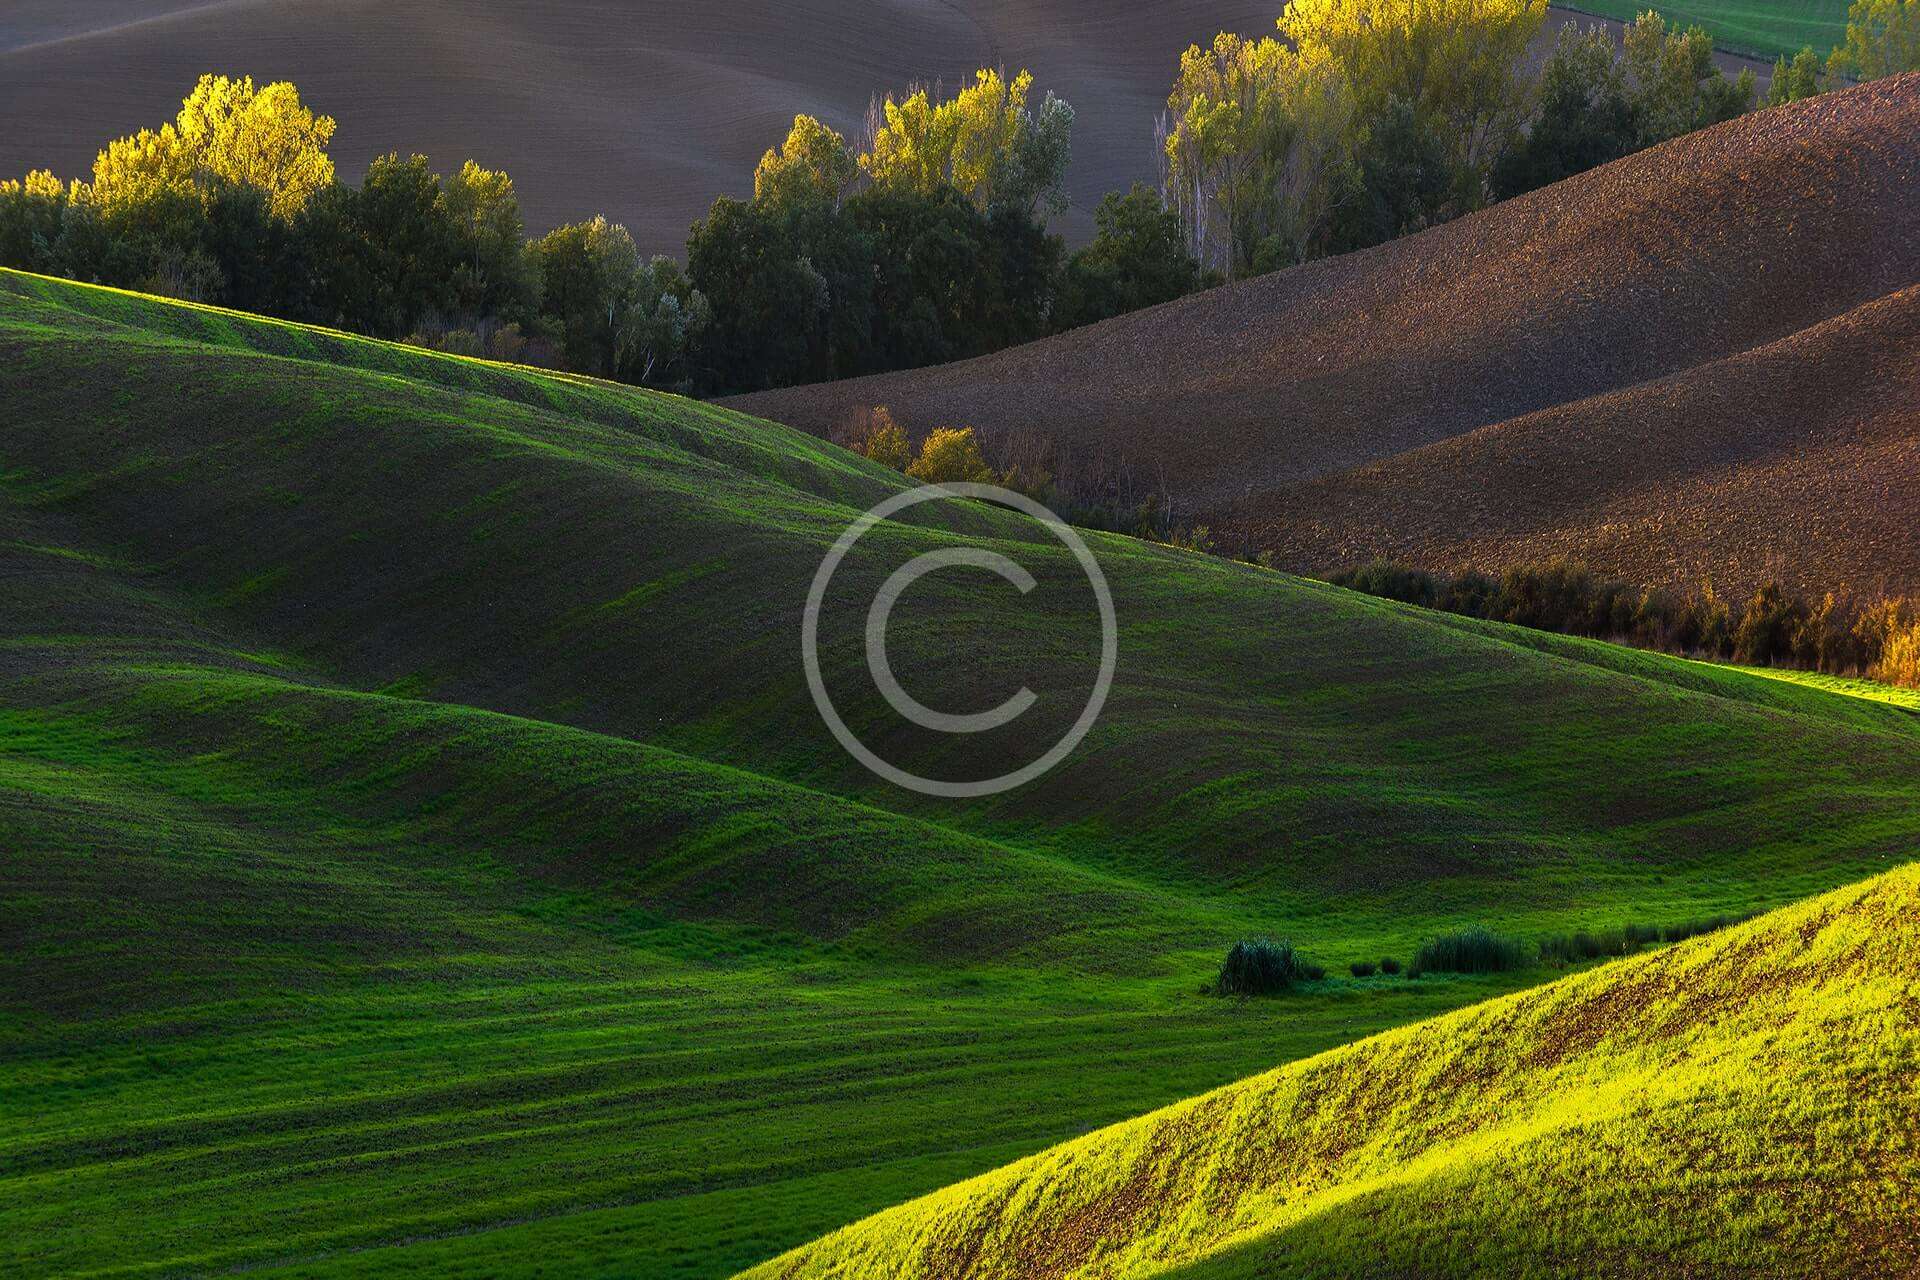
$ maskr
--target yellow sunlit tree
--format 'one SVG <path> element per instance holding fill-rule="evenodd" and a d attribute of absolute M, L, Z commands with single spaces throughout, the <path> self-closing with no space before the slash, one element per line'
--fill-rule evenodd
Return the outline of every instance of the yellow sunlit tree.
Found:
<path fill-rule="evenodd" d="M 843 136 L 813 116 L 797 115 L 783 145 L 765 152 L 754 174 L 755 200 L 777 206 L 821 205 L 837 208 L 859 173 L 858 163 Z"/>
<path fill-rule="evenodd" d="M 220 179 L 261 190 L 274 217 L 292 218 L 315 193 L 334 182 L 334 165 L 325 150 L 335 130 L 335 120 L 305 108 L 294 85 L 281 81 L 256 89 L 251 77 L 202 76 L 172 123 L 112 142 L 96 159 L 91 195 L 106 206 L 192 186 L 205 178 Z"/>
<path fill-rule="evenodd" d="M 1208 49 L 1192 45 L 1182 57 L 1164 128 L 1165 169 L 1170 206 L 1181 216 L 1196 260 L 1222 263 L 1233 276 L 1249 271 L 1264 245 L 1278 237 L 1293 258 L 1326 218 L 1334 189 L 1329 177 L 1350 161 L 1357 126 L 1352 96 L 1340 71 L 1324 50 L 1298 51 L 1273 38 L 1253 40 L 1222 32 Z"/>
<path fill-rule="evenodd" d="M 1455 140 L 1460 164 L 1484 171 L 1522 127 L 1528 103 L 1524 59 L 1546 16 L 1546 0 L 1291 0 L 1279 21 L 1280 32 L 1305 56 L 1324 51 L 1344 72 L 1363 117 L 1378 118 L 1396 98 L 1411 104 L 1417 116 Z"/>
<path fill-rule="evenodd" d="M 1031 213 L 1042 207 L 1056 209 L 1062 206 L 1074 111 L 1064 100 L 1049 94 L 1037 112 L 1028 108 L 1034 78 L 1024 70 L 1009 80 L 997 70 L 978 70 L 974 82 L 950 100 L 935 102 L 924 87 L 897 101 L 891 96 L 875 103 L 869 118 L 870 144 L 858 163 L 877 186 L 928 195 L 943 185 L 954 187 L 984 211 L 1003 206 Z"/>

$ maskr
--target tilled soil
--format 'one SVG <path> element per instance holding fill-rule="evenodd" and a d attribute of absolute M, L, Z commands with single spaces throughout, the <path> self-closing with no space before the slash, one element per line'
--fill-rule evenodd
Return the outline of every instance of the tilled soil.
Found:
<path fill-rule="evenodd" d="M 1385 553 L 1441 567 L 1573 554 L 1605 572 L 1739 590 L 1773 577 L 1807 589 L 1920 590 L 1920 554 L 1912 534 L 1920 508 L 1920 302 L 1908 287 L 1920 282 L 1920 73 L 1744 117 L 1390 245 L 1240 283 L 972 362 L 737 398 L 735 407 L 826 434 L 880 403 L 913 430 L 968 423 L 991 435 L 1039 434 L 1052 442 L 1065 474 L 1098 475 L 1088 459 L 1162 486 L 1180 517 L 1213 524 L 1230 546 L 1272 550 L 1284 566 L 1312 572 Z"/>

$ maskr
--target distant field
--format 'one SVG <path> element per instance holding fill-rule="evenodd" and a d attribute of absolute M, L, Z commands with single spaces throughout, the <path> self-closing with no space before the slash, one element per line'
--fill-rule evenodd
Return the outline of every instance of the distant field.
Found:
<path fill-rule="evenodd" d="M 879 1209 L 1185 1096 L 1548 977 L 1351 979 L 1344 970 L 1471 919 L 1524 935 L 1773 907 L 1911 858 L 1920 803 L 1920 722 L 1906 709 L 1729 670 L 1413 610 L 1243 565 L 1109 536 L 1089 536 L 1119 604 L 1122 661 L 1107 715 L 1061 768 L 1025 791 L 964 804 L 901 795 L 854 766 L 818 723 L 797 659 L 800 603 L 825 547 L 902 478 L 813 438 L 712 405 L 0 271 L 0 1040 L 0 1270 L 9 1273 L 721 1277 Z M 1015 671 L 1052 707 L 1085 692 L 1089 631 L 1071 560 L 1004 511 L 967 506 L 880 528 L 843 567 L 848 593 L 870 592 L 906 557 L 957 542 L 1015 554 L 1039 579 L 1030 614 L 965 573 L 930 577 L 895 623 L 895 668 L 931 706 L 978 707 Z M 891 729 L 877 693 L 859 686 L 858 610 L 825 629 L 826 677 L 850 719 L 907 764 L 966 777 L 1058 727 L 1027 718 L 959 747 Z M 1289 934 L 1337 976 L 1299 998 L 1242 1005 L 1199 995 L 1229 941 L 1248 933 Z"/>
<path fill-rule="evenodd" d="M 1672 3 L 1650 3 L 1646 0 L 1582 0 L 1572 9 L 1627 22 L 1649 8 L 1659 11 L 1671 24 L 1703 26 L 1714 36 L 1717 48 L 1770 58 L 1793 54 L 1810 44 L 1822 57 L 1844 39 L 1849 0 L 1678 0 Z"/>

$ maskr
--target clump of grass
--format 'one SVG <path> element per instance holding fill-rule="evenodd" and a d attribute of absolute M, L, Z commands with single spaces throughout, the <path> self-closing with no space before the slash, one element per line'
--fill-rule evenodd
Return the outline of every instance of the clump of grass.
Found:
<path fill-rule="evenodd" d="M 1372 976 L 1376 971 L 1376 965 L 1371 961 L 1362 960 L 1353 962 L 1350 966 L 1350 973 L 1357 978 L 1364 978 Z"/>
<path fill-rule="evenodd" d="M 1548 962 L 1573 963 L 1598 958 L 1624 955 L 1636 949 L 1641 943 L 1630 930 L 1608 929 L 1596 931 L 1579 930 L 1571 934 L 1544 938 L 1539 942 L 1539 954 L 1541 959 Z"/>
<path fill-rule="evenodd" d="M 1324 969 L 1305 960 L 1289 941 L 1258 938 L 1241 940 L 1231 948 L 1211 989 L 1217 994 L 1249 996 L 1276 993 L 1290 989 L 1297 982 L 1319 981 L 1325 978 Z"/>
<path fill-rule="evenodd" d="M 1428 972 L 1485 973 L 1520 969 L 1528 962 L 1529 949 L 1518 940 L 1496 934 L 1482 926 L 1477 925 L 1431 939 L 1421 945 L 1414 958 L 1411 971 L 1413 977 Z"/>
<path fill-rule="evenodd" d="M 1402 964 L 1394 957 L 1385 957 L 1379 963 L 1380 970 L 1383 974 L 1391 976 L 1400 974 L 1402 970 Z"/>
<path fill-rule="evenodd" d="M 1646 945 L 1675 942 L 1715 931 L 1752 919 L 1754 913 L 1741 914 L 1721 914 L 1665 926 L 1643 923 L 1630 923 L 1618 929 L 1586 930 L 1544 938 L 1539 943 L 1539 957 L 1548 963 L 1565 964 L 1629 954 Z"/>

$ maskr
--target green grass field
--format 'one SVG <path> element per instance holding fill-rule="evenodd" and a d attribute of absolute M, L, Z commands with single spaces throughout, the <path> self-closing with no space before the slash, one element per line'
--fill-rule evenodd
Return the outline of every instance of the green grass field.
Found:
<path fill-rule="evenodd" d="M 1253 1280 L 1257 1277 L 1454 1274 L 1911 1276 L 1920 1199 L 1920 1095 L 1911 1086 L 1920 1051 L 1911 987 L 1920 966 L 1920 870 L 1911 867 L 1736 928 L 1362 1042 L 1097 1133 L 863 1222 L 753 1273 L 764 1280 L 856 1276 L 938 1280 L 960 1270 L 981 1280 L 1098 1276 L 1114 1280 Z"/>
<path fill-rule="evenodd" d="M 1650 4 L 1642 0 L 1580 0 L 1572 9 L 1629 23 L 1649 7 L 1656 10 L 1672 24 L 1704 27 L 1714 38 L 1717 49 L 1769 59 L 1791 55 L 1810 45 L 1823 57 L 1834 47 L 1844 42 L 1849 0 L 1677 0 L 1673 3 Z"/>
<path fill-rule="evenodd" d="M 806 436 L 697 403 L 103 290 L 0 272 L 0 921 L 0 1268 L 10 1272 L 724 1276 L 874 1211 L 1185 1096 L 1548 977 L 1332 980 L 1306 995 L 1242 1005 L 1197 995 L 1228 944 L 1245 933 L 1286 934 L 1335 972 L 1472 919 L 1525 935 L 1778 906 L 1903 863 L 1920 841 L 1920 721 L 1909 708 L 1777 679 L 1413 610 L 1213 558 L 1089 534 L 1118 603 L 1121 665 L 1106 714 L 1064 765 L 1028 789 L 969 803 L 900 794 L 852 763 L 818 722 L 798 659 L 801 602 L 825 548 L 901 478 Z M 1093 672 L 1094 615 L 1071 558 L 1010 512 L 948 505 L 876 529 L 844 564 L 822 633 L 825 677 L 849 723 L 903 766 L 959 778 L 1036 756 L 1078 710 Z M 858 638 L 866 600 L 900 562 L 951 542 L 1004 550 L 1040 581 L 1028 598 L 983 574 L 928 577 L 898 611 L 891 657 L 905 686 L 935 707 L 989 706 L 1023 682 L 1041 696 L 1030 716 L 960 743 L 898 726 L 866 678 Z"/>

